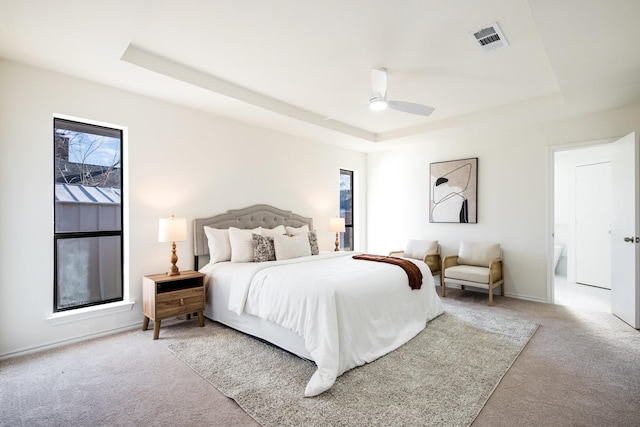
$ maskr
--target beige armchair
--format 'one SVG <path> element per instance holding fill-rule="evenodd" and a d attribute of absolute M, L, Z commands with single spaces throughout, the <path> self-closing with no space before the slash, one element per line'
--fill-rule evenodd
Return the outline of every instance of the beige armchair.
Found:
<path fill-rule="evenodd" d="M 389 256 L 403 257 L 423 260 L 430 269 L 433 276 L 440 274 L 441 268 L 441 264 L 440 247 L 437 240 L 409 240 L 404 250 L 398 250 L 390 252 Z"/>
<path fill-rule="evenodd" d="M 504 288 L 503 265 L 500 244 L 494 243 L 462 242 L 460 244 L 458 255 L 451 256 L 447 256 L 443 259 L 441 277 L 442 297 L 446 297 L 446 284 L 453 284 L 460 285 L 463 290 L 465 286 L 488 289 L 489 297 L 489 306 L 493 305 L 493 289 L 500 286 L 501 296 L 504 296 Z"/>

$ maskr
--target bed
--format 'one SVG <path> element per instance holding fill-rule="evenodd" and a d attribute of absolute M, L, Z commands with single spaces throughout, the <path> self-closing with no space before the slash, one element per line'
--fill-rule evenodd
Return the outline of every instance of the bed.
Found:
<path fill-rule="evenodd" d="M 318 368 L 304 390 L 305 396 L 315 396 L 331 388 L 337 377 L 351 368 L 370 362 L 399 347 L 419 333 L 429 321 L 444 312 L 435 290 L 433 278 L 427 265 L 417 260 L 411 260 L 418 268 L 422 276 L 422 287 L 411 290 L 407 273 L 397 266 L 385 263 L 353 259 L 354 252 L 323 252 L 317 250 L 316 237 L 312 219 L 268 205 L 255 205 L 243 209 L 233 210 L 208 218 L 196 219 L 194 223 L 194 252 L 196 269 L 205 274 L 206 296 L 204 315 L 212 320 L 271 343 L 301 357 L 315 362 Z M 266 257 L 262 251 L 264 242 L 270 242 L 269 253 Z"/>

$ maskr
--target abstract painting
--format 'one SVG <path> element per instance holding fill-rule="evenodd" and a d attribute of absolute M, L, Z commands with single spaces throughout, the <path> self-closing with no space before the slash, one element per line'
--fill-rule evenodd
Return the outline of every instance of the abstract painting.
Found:
<path fill-rule="evenodd" d="M 477 223 L 477 178 L 478 158 L 465 159 L 433 163 L 430 164 L 430 202 L 429 219 L 431 223 Z"/>

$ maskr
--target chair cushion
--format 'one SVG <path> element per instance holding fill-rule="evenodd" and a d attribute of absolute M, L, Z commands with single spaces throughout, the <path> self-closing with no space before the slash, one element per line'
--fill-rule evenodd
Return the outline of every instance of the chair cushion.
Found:
<path fill-rule="evenodd" d="M 438 240 L 408 240 L 407 244 L 404 251 L 404 257 L 418 259 L 422 260 L 427 253 L 437 253 L 438 244 Z"/>
<path fill-rule="evenodd" d="M 500 244 L 494 243 L 470 242 L 461 242 L 458 255 L 458 265 L 467 265 L 483 267 L 488 267 L 490 262 L 494 259 L 500 258 L 501 254 L 500 248 Z"/>
<path fill-rule="evenodd" d="M 445 269 L 445 279 L 449 278 L 454 279 L 486 284 L 488 285 L 489 281 L 489 274 L 490 270 L 488 268 L 468 265 L 457 265 Z"/>

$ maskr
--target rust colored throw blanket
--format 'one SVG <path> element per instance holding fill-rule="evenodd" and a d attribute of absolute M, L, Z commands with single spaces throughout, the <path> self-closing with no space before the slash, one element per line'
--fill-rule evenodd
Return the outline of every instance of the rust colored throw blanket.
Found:
<path fill-rule="evenodd" d="M 408 260 L 400 258 L 388 256 L 365 254 L 353 255 L 353 259 L 381 262 L 397 265 L 404 269 L 408 278 L 410 288 L 414 290 L 422 288 L 421 287 L 423 277 L 419 267 L 412 262 Z"/>

